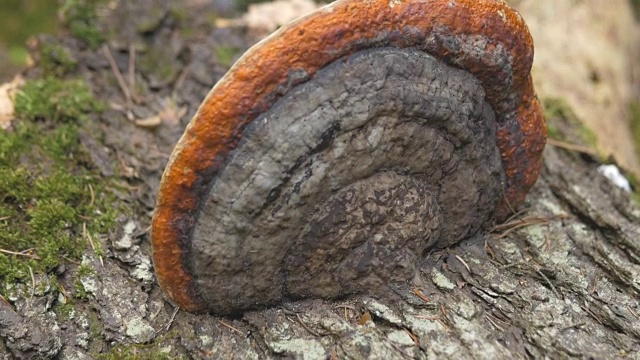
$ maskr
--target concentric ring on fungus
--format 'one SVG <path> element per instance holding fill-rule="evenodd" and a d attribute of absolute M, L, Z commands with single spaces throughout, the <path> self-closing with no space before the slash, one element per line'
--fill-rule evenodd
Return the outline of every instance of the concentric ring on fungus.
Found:
<path fill-rule="evenodd" d="M 339 0 L 283 28 L 249 50 L 213 88 L 178 142 L 163 176 L 152 226 L 153 255 L 158 281 L 167 295 L 186 310 L 229 314 L 299 298 L 333 298 L 360 293 L 378 295 L 408 285 L 414 277 L 419 259 L 431 248 L 448 246 L 479 232 L 520 205 L 539 174 L 546 135 L 544 120 L 529 76 L 533 55 L 532 39 L 521 17 L 501 0 L 449 0 L 413 1 Z"/>

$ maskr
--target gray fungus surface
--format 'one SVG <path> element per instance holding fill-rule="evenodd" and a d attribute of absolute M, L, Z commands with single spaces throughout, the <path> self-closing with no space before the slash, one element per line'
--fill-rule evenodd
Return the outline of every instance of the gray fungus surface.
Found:
<path fill-rule="evenodd" d="M 500 155 L 496 146 L 494 113 L 486 101 L 480 83 L 469 73 L 449 66 L 422 52 L 410 49 L 381 48 L 359 52 L 328 65 L 307 82 L 290 90 L 270 109 L 247 126 L 238 145 L 227 157 L 223 169 L 213 183 L 193 234 L 194 277 L 203 298 L 217 312 L 235 312 L 284 300 L 314 297 L 333 298 L 365 292 L 378 294 L 410 284 L 422 255 L 429 249 L 448 246 L 474 234 L 490 223 L 501 194 L 504 177 Z"/>

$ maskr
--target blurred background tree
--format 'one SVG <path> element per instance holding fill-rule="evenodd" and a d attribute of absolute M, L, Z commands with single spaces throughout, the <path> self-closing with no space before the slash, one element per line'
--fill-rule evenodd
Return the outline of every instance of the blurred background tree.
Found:
<path fill-rule="evenodd" d="M 57 20 L 57 10 L 59 6 L 58 2 L 54 0 L 2 0 L 0 3 L 0 81 L 6 80 L 10 78 L 21 68 L 28 64 L 28 53 L 26 48 L 28 39 L 40 33 L 55 31 Z"/>

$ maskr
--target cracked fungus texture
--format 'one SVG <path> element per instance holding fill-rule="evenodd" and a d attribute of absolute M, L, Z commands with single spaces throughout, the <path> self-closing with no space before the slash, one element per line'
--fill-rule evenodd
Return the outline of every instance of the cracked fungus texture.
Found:
<path fill-rule="evenodd" d="M 544 120 L 531 83 L 530 70 L 533 55 L 530 35 L 520 17 L 504 3 L 487 0 L 431 1 L 402 1 L 389 8 L 387 1 L 338 1 L 286 26 L 248 51 L 211 91 L 176 146 L 162 181 L 151 232 L 158 279 L 166 293 L 185 309 L 231 313 L 292 299 L 314 297 L 333 298 L 363 292 L 378 294 L 407 285 L 415 273 L 415 263 L 427 248 L 448 246 L 477 232 L 495 217 L 504 219 L 512 206 L 517 207 L 537 178 L 545 136 Z"/>
<path fill-rule="evenodd" d="M 415 272 L 415 265 L 424 250 L 434 245 L 445 246 L 476 232 L 490 219 L 499 199 L 499 184 L 503 179 L 500 156 L 495 143 L 494 116 L 480 85 L 469 73 L 446 66 L 423 52 L 390 48 L 361 51 L 321 69 L 314 79 L 289 91 L 279 102 L 247 127 L 243 138 L 227 158 L 222 174 L 214 181 L 193 237 L 194 273 L 203 297 L 217 309 L 235 309 L 276 302 L 284 298 L 333 297 L 403 285 Z"/>

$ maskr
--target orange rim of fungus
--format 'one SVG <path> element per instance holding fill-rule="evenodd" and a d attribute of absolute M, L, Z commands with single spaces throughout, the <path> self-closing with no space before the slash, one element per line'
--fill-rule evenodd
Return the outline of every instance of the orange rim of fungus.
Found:
<path fill-rule="evenodd" d="M 510 214 L 510 209 L 522 203 L 527 192 L 535 182 L 540 172 L 542 151 L 546 140 L 546 125 L 532 84 L 530 72 L 533 56 L 532 38 L 521 16 L 501 0 L 339 0 L 285 26 L 247 51 L 209 93 L 176 146 L 163 176 L 152 223 L 151 235 L 155 268 L 158 280 L 165 293 L 182 308 L 189 311 L 205 311 L 207 307 L 200 297 L 191 270 L 191 238 L 208 191 L 208 185 L 221 168 L 226 155 L 234 148 L 242 136 L 243 128 L 277 101 L 276 88 L 290 82 L 290 71 L 303 70 L 311 77 L 321 68 L 338 59 L 364 49 L 383 46 L 421 49 L 449 65 L 463 69 L 475 75 L 483 85 L 487 100 L 496 112 L 498 144 L 506 177 L 505 196 L 497 211 L 498 219 Z M 437 40 L 427 49 L 421 48 L 427 38 L 442 35 L 452 38 L 480 37 L 487 40 L 486 52 L 502 46 L 508 51 L 511 72 L 482 61 L 482 57 L 470 56 L 462 50 L 453 50 Z"/>

